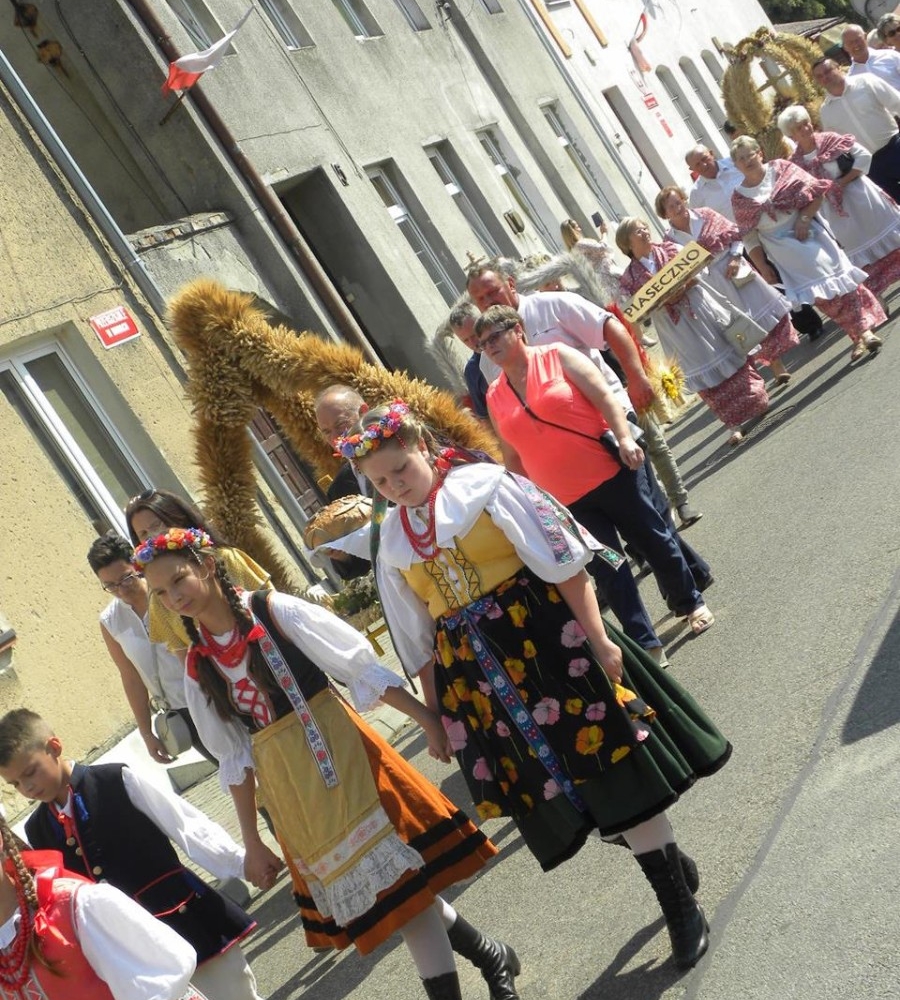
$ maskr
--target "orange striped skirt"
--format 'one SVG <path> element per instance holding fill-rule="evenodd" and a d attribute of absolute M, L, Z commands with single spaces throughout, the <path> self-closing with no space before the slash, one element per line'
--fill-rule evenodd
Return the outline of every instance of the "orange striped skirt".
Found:
<path fill-rule="evenodd" d="M 261 797 L 269 811 L 290 870 L 307 942 L 312 947 L 356 948 L 365 955 L 430 906 L 442 890 L 477 873 L 498 851 L 469 818 L 419 773 L 330 689 L 311 699 L 310 707 L 334 757 L 341 782 L 335 789 L 326 789 L 307 747 L 299 721 L 293 713 L 253 736 L 254 754 Z M 370 786 L 375 799 L 375 814 L 387 817 L 388 841 L 398 837 L 401 862 L 404 850 L 409 863 L 393 882 L 380 890 L 366 910 L 343 922 L 336 919 L 323 894 L 321 864 L 352 882 L 354 868 L 369 852 L 384 851 L 386 838 L 377 829 L 362 848 L 335 870 L 333 860 L 343 843 L 356 845 L 361 816 L 371 829 L 376 825 L 368 798 Z M 330 828 L 322 829 L 322 817 L 328 817 Z"/>

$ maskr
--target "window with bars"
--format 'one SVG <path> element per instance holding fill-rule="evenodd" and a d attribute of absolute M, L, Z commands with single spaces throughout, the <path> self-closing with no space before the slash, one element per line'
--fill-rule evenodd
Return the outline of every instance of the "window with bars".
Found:
<path fill-rule="evenodd" d="M 720 84 L 724 75 L 724 70 L 721 63 L 717 58 L 714 53 L 708 50 L 704 50 L 701 54 L 701 58 L 715 81 Z"/>
<path fill-rule="evenodd" d="M 332 0 L 335 6 L 355 35 L 359 39 L 380 37 L 384 34 L 379 25 L 363 0 Z"/>
<path fill-rule="evenodd" d="M 709 116 L 714 121 L 723 121 L 725 113 L 699 69 L 689 57 L 684 57 L 679 60 L 679 65 L 685 77 Z"/>
<path fill-rule="evenodd" d="M 452 306 L 461 291 L 443 264 L 439 250 L 426 236 L 423 225 L 409 209 L 399 190 L 402 184 L 393 163 L 383 163 L 369 169 L 368 176 L 389 214 L 446 302 Z"/>
<path fill-rule="evenodd" d="M 396 4 L 413 30 L 418 31 L 429 30 L 431 26 L 422 9 L 416 0 L 395 0 Z"/>
<path fill-rule="evenodd" d="M 679 114 L 686 127 L 696 142 L 702 143 L 710 147 L 714 145 L 711 137 L 696 116 L 689 100 L 668 68 L 660 66 L 656 71 L 657 77 Z"/>
<path fill-rule="evenodd" d="M 292 49 L 297 49 L 314 46 L 314 42 L 290 4 L 287 0 L 259 0 L 260 7 L 266 15 L 287 48 Z"/>

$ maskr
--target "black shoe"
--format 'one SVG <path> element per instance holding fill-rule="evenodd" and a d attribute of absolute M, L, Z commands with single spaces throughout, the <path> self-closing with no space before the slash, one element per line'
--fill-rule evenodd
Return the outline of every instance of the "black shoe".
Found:
<path fill-rule="evenodd" d="M 429 1000 L 462 1000 L 459 978 L 457 972 L 453 972 L 421 981 Z"/>
<path fill-rule="evenodd" d="M 677 844 L 667 844 L 664 850 L 658 850 L 635 856 L 655 892 L 666 922 L 670 938 L 674 960 L 679 968 L 692 968 L 708 949 L 708 924 L 702 909 L 691 894 L 683 872 L 681 858 Z"/>
<path fill-rule="evenodd" d="M 521 964 L 514 950 L 506 944 L 488 938 L 458 915 L 456 921 L 448 931 L 448 935 L 453 951 L 466 959 L 478 968 L 489 987 L 491 1000 L 520 1000 L 514 980 L 521 970 Z"/>
<path fill-rule="evenodd" d="M 700 884 L 699 872 L 696 864 L 694 860 L 679 848 L 678 851 L 685 882 L 692 895 L 698 891 Z M 605 842 L 611 845 L 623 847 L 630 850 L 628 843 L 621 834 L 610 839 L 603 838 Z"/>

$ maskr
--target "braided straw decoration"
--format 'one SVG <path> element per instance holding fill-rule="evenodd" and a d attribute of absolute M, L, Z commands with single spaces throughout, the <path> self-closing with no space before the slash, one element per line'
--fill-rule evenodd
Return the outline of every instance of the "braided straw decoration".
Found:
<path fill-rule="evenodd" d="M 814 123 L 818 125 L 821 94 L 811 75 L 811 64 L 822 55 L 817 46 L 802 37 L 774 32 L 765 27 L 739 42 L 731 55 L 732 63 L 725 72 L 722 83 L 722 93 L 728 116 L 742 134 L 752 135 L 760 142 L 766 160 L 786 155 L 787 147 L 776 123 L 778 113 L 790 104 L 800 104 L 806 107 Z M 751 72 L 756 59 L 772 60 L 788 74 L 783 81 L 785 93 L 781 93 L 772 88 L 765 94 L 758 89 Z"/>

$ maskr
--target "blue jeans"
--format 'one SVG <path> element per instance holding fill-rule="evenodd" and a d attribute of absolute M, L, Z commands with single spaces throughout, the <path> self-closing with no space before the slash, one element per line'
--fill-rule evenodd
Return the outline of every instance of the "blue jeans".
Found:
<path fill-rule="evenodd" d="M 681 548 L 680 540 L 669 515 L 665 516 L 657 508 L 645 465 L 635 472 L 625 468 L 584 496 L 568 505 L 573 517 L 600 541 L 622 552 L 619 534 L 645 558 L 655 575 L 668 607 L 675 615 L 686 616 L 704 603 L 700 590 Z M 611 609 L 619 616 L 610 594 L 606 590 Z M 595 559 L 587 568 L 591 573 L 600 561 Z M 634 608 L 630 608 L 629 618 L 634 615 Z M 628 567 L 624 568 L 613 573 L 621 574 Z M 661 496 L 659 486 L 654 489 Z M 620 617 L 626 632 L 624 620 Z"/>

